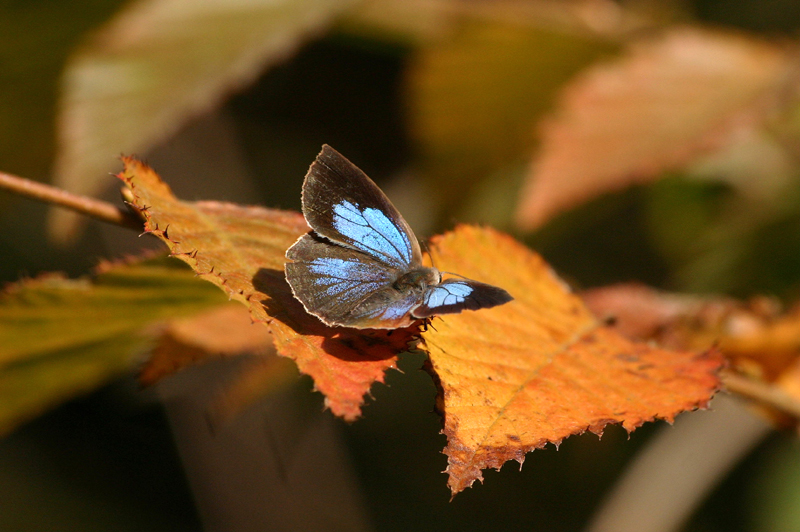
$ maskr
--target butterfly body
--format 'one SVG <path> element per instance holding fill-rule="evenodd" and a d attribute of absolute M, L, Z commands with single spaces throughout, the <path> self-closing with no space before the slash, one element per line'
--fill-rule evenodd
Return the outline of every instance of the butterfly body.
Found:
<path fill-rule="evenodd" d="M 437 269 L 423 267 L 405 273 L 398 278 L 393 285 L 395 289 L 402 292 L 412 290 L 419 290 L 424 291 L 431 285 L 441 283 L 441 275 Z"/>
<path fill-rule="evenodd" d="M 437 268 L 423 266 L 419 244 L 407 223 L 379 188 L 359 169 L 330 146 L 325 145 L 310 168 L 303 186 L 303 213 L 312 231 L 301 237 L 287 252 L 286 277 L 294 295 L 309 312 L 328 325 L 361 328 L 396 329 L 437 314 L 455 313 L 465 309 L 487 308 L 511 301 L 511 296 L 503 289 L 468 279 L 443 279 Z"/>

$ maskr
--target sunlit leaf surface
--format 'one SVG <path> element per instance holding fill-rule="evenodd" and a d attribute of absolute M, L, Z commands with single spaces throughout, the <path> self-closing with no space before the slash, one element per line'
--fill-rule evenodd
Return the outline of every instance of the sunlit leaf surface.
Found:
<path fill-rule="evenodd" d="M 755 398 L 761 406 L 777 408 L 781 413 L 800 418 L 800 305 L 796 304 L 785 312 L 775 300 L 762 296 L 743 302 L 731 298 L 713 297 L 703 298 L 681 294 L 664 293 L 642 285 L 622 284 L 589 290 L 584 295 L 588 305 L 597 315 L 613 318 L 619 331 L 627 337 L 640 341 L 657 341 L 660 345 L 673 349 L 694 349 L 714 342 L 731 363 L 731 370 L 747 380 L 731 381 L 731 390 Z"/>
<path fill-rule="evenodd" d="M 492 309 L 442 317 L 422 336 L 430 357 L 430 369 L 441 390 L 437 406 L 444 418 L 444 429 L 447 439 L 449 485 L 454 495 L 482 478 L 481 469 L 501 467 L 508 460 L 524 461 L 525 453 L 587 430 L 600 434 L 608 423 L 619 423 L 630 432 L 645 422 L 660 419 L 671 421 L 679 412 L 704 407 L 721 383 L 716 373 L 723 361 L 716 351 L 700 353 L 670 351 L 631 342 L 597 320 L 540 257 L 512 239 L 489 229 L 462 227 L 433 241 L 431 249 L 437 267 L 504 287 L 515 297 L 515 301 Z"/>

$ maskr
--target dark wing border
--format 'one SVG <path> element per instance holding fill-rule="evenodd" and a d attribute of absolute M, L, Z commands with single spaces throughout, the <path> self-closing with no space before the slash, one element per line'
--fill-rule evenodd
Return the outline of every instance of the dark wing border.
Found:
<path fill-rule="evenodd" d="M 419 318 L 426 318 L 437 315 L 458 313 L 464 310 L 475 310 L 494 307 L 512 301 L 513 297 L 504 289 L 484 283 L 467 279 L 449 279 L 437 285 L 428 287 L 422 304 L 412 312 L 413 316 Z M 460 301 L 452 304 L 440 305 L 433 307 L 428 306 L 428 295 L 435 291 L 444 290 L 453 295 L 447 287 L 456 284 L 468 285 L 473 290 Z"/>
<path fill-rule="evenodd" d="M 421 263 L 421 253 L 419 244 L 412 230 L 399 212 L 381 190 L 364 172 L 333 148 L 326 144 L 311 165 L 304 181 L 302 199 L 303 213 L 310 227 L 320 235 L 334 242 L 363 253 L 367 253 L 377 260 L 399 269 L 406 269 Z M 410 247 L 410 260 L 406 260 L 405 255 L 394 242 L 373 225 L 369 225 L 376 235 L 380 235 L 387 243 L 386 249 L 378 249 L 368 243 L 343 233 L 337 229 L 334 218 L 336 205 L 342 206 L 346 201 L 355 206 L 363 213 L 365 209 L 375 209 L 387 217 L 392 224 L 405 236 Z M 365 220 L 361 227 L 367 227 L 369 222 Z M 385 251 L 392 248 L 396 253 Z"/>

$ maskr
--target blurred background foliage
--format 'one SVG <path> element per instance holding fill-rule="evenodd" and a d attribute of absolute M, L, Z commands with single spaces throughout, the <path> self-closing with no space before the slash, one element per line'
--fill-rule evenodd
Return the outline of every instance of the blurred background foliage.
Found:
<path fill-rule="evenodd" d="M 135 152 L 145 157 L 182 198 L 224 200 L 298 210 L 303 174 L 323 143 L 332 144 L 382 185 L 421 237 L 445 230 L 457 222 L 489 223 L 516 234 L 540 253 L 574 286 L 583 288 L 636 279 L 664 289 L 746 297 L 763 293 L 790 304 L 800 299 L 800 114 L 796 85 L 786 104 L 765 121 L 769 142 L 754 142 L 662 169 L 647 183 L 604 194 L 557 215 L 533 230 L 520 230 L 513 216 L 541 144 L 542 124 L 554 118 L 564 88 L 589 67 L 621 57 L 631 43 L 688 23 L 796 50 L 800 27 L 800 4 L 793 0 L 739 0 L 516 2 L 409 1 L 257 3 L 243 17 L 237 1 L 203 14 L 181 1 L 29 0 L 0 3 L 0 170 L 113 200 L 117 183 L 106 174 L 120 170 L 116 154 Z M 344 439 L 371 527 L 377 530 L 430 530 L 483 529 L 582 530 L 622 467 L 653 431 L 648 426 L 627 440 L 623 430 L 609 430 L 600 443 L 592 435 L 569 439 L 560 449 L 533 452 L 520 474 L 508 467 L 447 504 L 438 420 L 430 411 L 435 390 L 413 354 L 402 361 L 405 374 L 390 373 L 387 386 L 377 386 L 363 421 L 334 429 Z M 125 372 L 117 380 L 30 423 L 0 442 L 0 530 L 197 530 L 201 525 L 155 391 L 139 391 Z M 101 259 L 158 247 L 122 230 L 91 222 L 70 232 L 66 218 L 48 222 L 47 208 L 0 191 L 0 277 L 5 283 L 55 270 L 82 276 Z M 685 527 L 692 531 L 791 530 L 800 526 L 798 442 L 775 433 L 734 470 Z M 322 404 L 304 379 L 289 396 L 304 415 L 317 416 Z M 780 185 L 759 173 L 763 167 L 781 169 Z M 273 31 L 262 42 L 247 40 L 259 32 L 258 20 Z M 137 49 L 137 34 L 155 35 Z M 771 158 L 777 144 L 786 154 Z"/>

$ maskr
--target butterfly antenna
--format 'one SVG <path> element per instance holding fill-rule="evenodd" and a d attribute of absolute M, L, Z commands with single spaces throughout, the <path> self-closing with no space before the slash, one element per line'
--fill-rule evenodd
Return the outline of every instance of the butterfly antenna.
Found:
<path fill-rule="evenodd" d="M 441 271 L 442 274 L 446 274 L 454 276 L 462 279 L 469 280 L 471 280 L 470 279 L 464 276 L 453 272 L 445 271 Z"/>
<path fill-rule="evenodd" d="M 429 246 L 428 248 L 427 242 L 420 242 L 420 244 L 423 250 L 427 253 L 430 258 L 431 261 L 431 265 L 435 268 L 435 263 L 433 255 L 430 251 Z"/>

